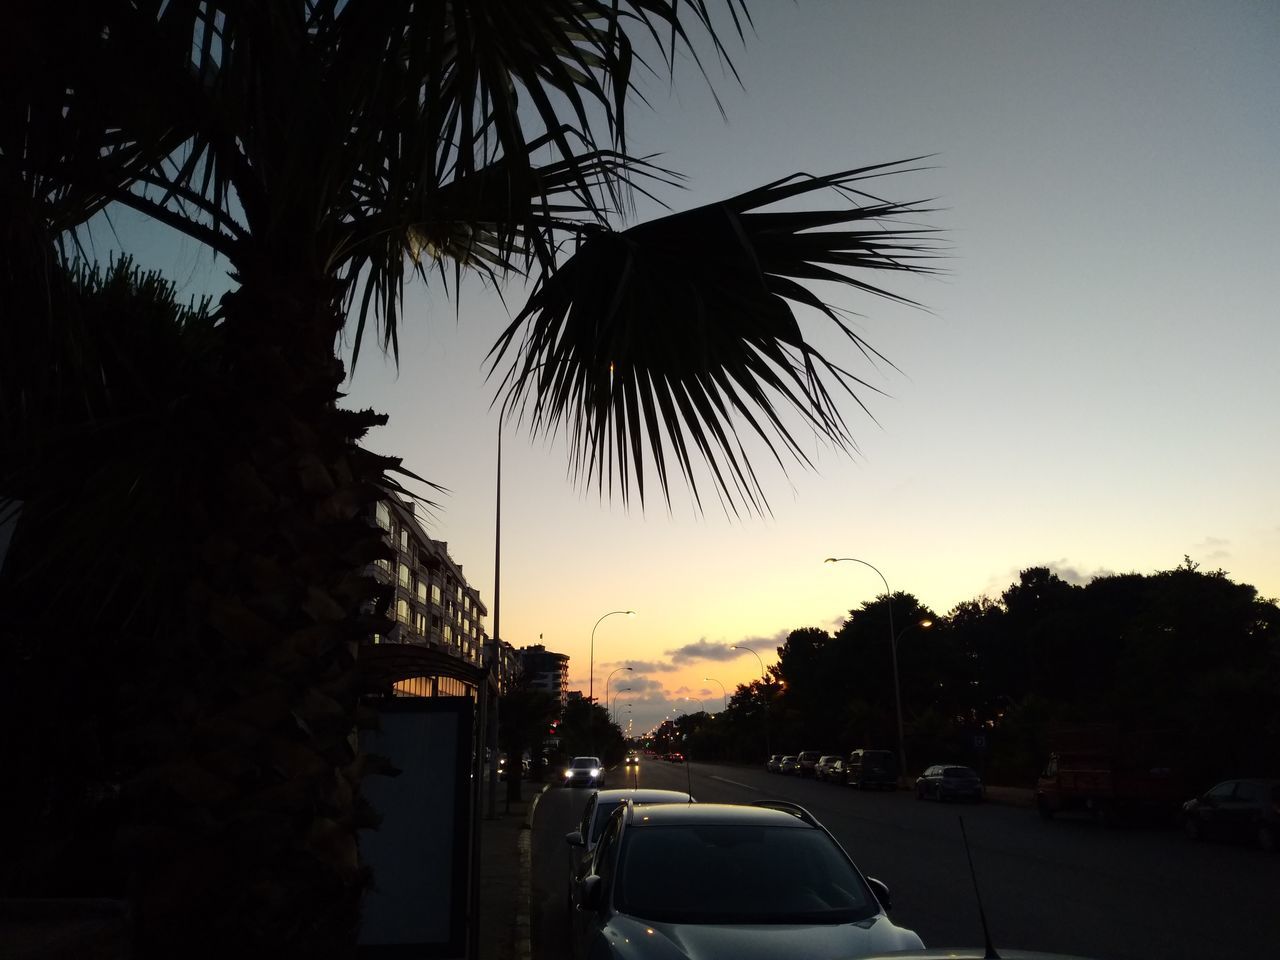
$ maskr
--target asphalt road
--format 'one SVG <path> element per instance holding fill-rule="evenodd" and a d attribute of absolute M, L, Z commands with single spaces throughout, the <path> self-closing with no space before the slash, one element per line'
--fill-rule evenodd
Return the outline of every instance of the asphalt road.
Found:
<path fill-rule="evenodd" d="M 1033 810 L 990 804 L 960 806 L 917 801 L 913 794 L 872 792 L 766 773 L 761 769 L 696 763 L 686 766 L 651 760 L 641 765 L 640 786 L 690 790 L 701 801 L 746 802 L 771 798 L 801 802 L 831 830 L 864 872 L 888 883 L 894 899 L 893 921 L 915 930 L 929 947 L 973 946 L 983 939 L 957 818 L 963 815 L 988 920 L 997 947 L 1040 950 L 1106 960 L 1197 960 L 1280 957 L 1280 859 L 1248 846 L 1186 841 L 1177 830 L 1147 827 L 1109 829 L 1087 820 L 1063 817 L 1043 823 Z M 575 827 L 590 791 L 553 785 L 541 798 L 533 825 L 532 932 L 535 960 L 568 958 L 566 899 L 569 852 L 563 835 Z M 610 771 L 609 788 L 624 786 L 621 771 Z"/>

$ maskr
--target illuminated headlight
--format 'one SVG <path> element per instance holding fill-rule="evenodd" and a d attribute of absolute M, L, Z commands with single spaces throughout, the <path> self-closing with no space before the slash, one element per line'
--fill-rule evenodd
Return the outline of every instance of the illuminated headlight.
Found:
<path fill-rule="evenodd" d="M 589 775 L 593 778 L 598 777 L 600 773 L 600 768 L 593 768 L 589 771 Z"/>
<path fill-rule="evenodd" d="M 571 778 L 573 775 L 573 771 L 571 770 L 566 770 L 564 773 L 565 778 Z"/>

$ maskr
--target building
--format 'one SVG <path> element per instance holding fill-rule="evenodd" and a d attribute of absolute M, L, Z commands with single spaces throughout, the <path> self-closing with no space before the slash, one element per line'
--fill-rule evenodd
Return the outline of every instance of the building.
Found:
<path fill-rule="evenodd" d="M 520 674 L 522 667 L 520 652 L 509 643 L 501 640 L 498 646 L 498 654 L 497 681 L 500 692 L 505 694 L 516 677 Z"/>
<path fill-rule="evenodd" d="M 523 671 L 530 679 L 530 687 L 550 694 L 563 710 L 568 700 L 568 655 L 548 651 L 541 643 L 523 648 L 519 651 Z"/>
<path fill-rule="evenodd" d="M 395 559 L 378 559 L 370 569 L 379 582 L 394 589 L 394 596 L 388 614 L 395 624 L 387 634 L 372 637 L 373 644 L 412 644 L 442 653 L 471 668 L 466 674 L 482 669 L 488 637 L 482 620 L 488 615 L 478 591 L 466 582 L 462 566 L 449 556 L 446 542 L 430 538 L 415 516 L 412 504 L 390 497 L 375 504 L 375 520 L 395 554 Z M 438 671 L 438 675 L 413 677 L 395 682 L 394 691 L 400 696 L 475 696 L 475 684 Z"/>

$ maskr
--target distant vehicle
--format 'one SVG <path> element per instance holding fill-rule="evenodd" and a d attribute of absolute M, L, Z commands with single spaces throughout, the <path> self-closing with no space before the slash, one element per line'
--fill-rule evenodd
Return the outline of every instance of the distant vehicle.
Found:
<path fill-rule="evenodd" d="M 1190 838 L 1197 840 L 1212 837 L 1251 840 L 1267 852 L 1276 852 L 1280 843 L 1280 779 L 1240 779 L 1221 782 L 1204 794 L 1183 804 L 1182 813 L 1184 830 Z"/>
<path fill-rule="evenodd" d="M 572 759 L 564 774 L 565 784 L 569 786 L 589 786 L 599 788 L 603 788 L 605 784 L 605 774 L 598 757 L 586 756 L 579 756 Z"/>
<path fill-rule="evenodd" d="M 892 751 L 875 749 L 859 749 L 851 752 L 845 762 L 845 782 L 860 789 L 874 788 L 879 789 L 896 789 L 899 775 L 897 758 Z"/>
<path fill-rule="evenodd" d="M 842 758 L 836 755 L 823 755 L 818 760 L 814 767 L 814 775 L 816 780 L 826 780 L 830 778 L 833 767 L 842 762 Z"/>
<path fill-rule="evenodd" d="M 1177 745 L 1172 737 L 1159 731 L 1122 731 L 1113 725 L 1090 724 L 1086 725 L 1057 725 L 1049 730 L 1050 759 L 1038 778 L 1035 794 L 1037 809 L 1046 820 L 1063 811 L 1083 810 L 1107 822 L 1115 822 L 1127 814 L 1172 815 L 1177 812 L 1185 794 L 1181 778 L 1172 761 Z"/>
<path fill-rule="evenodd" d="M 625 763 L 626 768 L 637 768 L 640 764 L 640 756 L 634 753 L 626 755 Z"/>
<path fill-rule="evenodd" d="M 683 763 L 685 759 L 684 755 L 679 752 L 672 752 L 665 755 L 664 759 L 673 763 Z"/>
<path fill-rule="evenodd" d="M 786 958 L 846 958 L 924 948 L 915 932 L 895 925 L 886 913 L 891 903 L 887 886 L 863 875 L 838 842 L 811 814 L 794 804 L 767 802 L 753 805 L 689 804 L 627 805 L 620 814 L 611 817 L 571 898 L 571 943 L 574 957 L 626 956 L 632 960 L 727 957 L 767 960 Z"/>
<path fill-rule="evenodd" d="M 829 766 L 822 779 L 826 782 L 836 784 L 842 786 L 846 785 L 846 760 L 842 757 L 836 757 Z"/>
<path fill-rule="evenodd" d="M 616 789 L 595 791 L 587 801 L 578 828 L 566 834 L 565 839 L 570 848 L 572 864 L 569 879 L 571 899 L 573 886 L 582 879 L 584 871 L 610 817 L 621 806 L 629 802 L 639 805 L 655 803 L 691 803 L 695 800 L 690 794 L 679 791 L 656 789 Z"/>
<path fill-rule="evenodd" d="M 916 795 L 919 800 L 930 798 L 940 801 L 959 800 L 981 801 L 984 797 L 984 788 L 979 774 L 971 768 L 964 766 L 941 764 L 928 767 L 916 781 Z"/>
<path fill-rule="evenodd" d="M 788 755 L 782 757 L 778 765 L 778 772 L 784 774 L 792 774 L 796 773 L 799 767 L 797 756 Z"/>
<path fill-rule="evenodd" d="M 770 756 L 765 765 L 767 771 L 776 773 L 779 772 L 779 767 L 780 763 L 784 756 L 780 754 L 774 754 Z"/>
<path fill-rule="evenodd" d="M 817 763 L 822 756 L 820 751 L 803 751 L 797 756 L 798 767 L 797 772 L 800 777 L 811 777 L 815 775 L 815 768 Z"/>

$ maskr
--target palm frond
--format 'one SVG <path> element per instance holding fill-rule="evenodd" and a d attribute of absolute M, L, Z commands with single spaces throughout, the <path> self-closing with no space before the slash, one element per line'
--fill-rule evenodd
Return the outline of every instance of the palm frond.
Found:
<path fill-rule="evenodd" d="M 895 271 L 928 275 L 939 252 L 931 229 L 914 226 L 908 218 L 931 212 L 920 204 L 885 201 L 866 192 L 867 180 L 910 170 L 910 160 L 820 176 L 796 175 L 720 202 L 644 223 L 624 231 L 592 233 L 556 271 L 543 275 L 529 301 L 490 351 L 491 373 L 510 355 L 510 365 L 498 384 L 506 405 L 546 435 L 565 428 L 572 444 L 571 469 L 577 478 L 611 490 L 615 473 L 622 500 L 629 500 L 633 486 L 643 504 L 646 445 L 665 498 L 670 499 L 668 473 L 673 459 L 701 505 L 691 453 L 696 450 L 728 510 L 764 511 L 768 507 L 738 438 L 738 423 L 765 443 L 779 464 L 811 462 L 782 415 L 789 407 L 809 428 L 841 450 L 855 444 L 829 384 L 861 404 L 860 393 L 877 389 L 819 352 L 804 338 L 792 305 L 810 306 L 826 317 L 865 358 L 884 359 L 806 284 L 821 279 L 902 303 L 913 302 L 866 277 L 868 272 Z M 829 188 L 856 202 L 846 208 L 772 213 L 767 208 Z"/>

